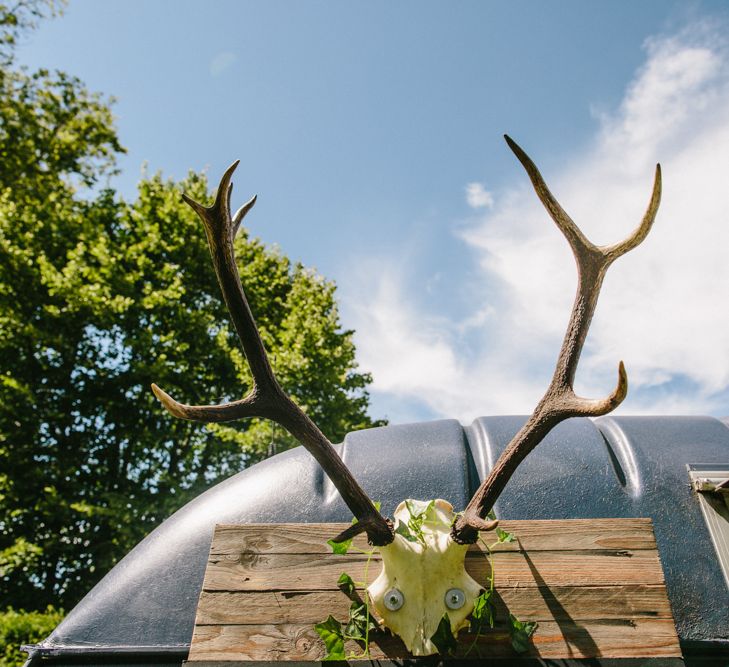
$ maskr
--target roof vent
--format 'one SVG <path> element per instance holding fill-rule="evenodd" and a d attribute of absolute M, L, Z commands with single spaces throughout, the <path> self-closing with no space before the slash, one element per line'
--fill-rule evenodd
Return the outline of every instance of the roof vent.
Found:
<path fill-rule="evenodd" d="M 727 586 L 729 589 L 729 463 L 725 465 L 699 464 L 689 464 L 688 468 L 692 486 L 697 493 L 702 513 L 704 517 L 722 569 Z"/>

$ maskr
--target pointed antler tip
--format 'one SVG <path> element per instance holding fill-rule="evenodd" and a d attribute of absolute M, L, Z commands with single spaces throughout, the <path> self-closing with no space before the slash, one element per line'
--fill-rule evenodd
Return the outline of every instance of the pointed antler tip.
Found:
<path fill-rule="evenodd" d="M 238 166 L 241 160 L 236 160 L 227 167 L 223 174 L 221 178 L 221 185 L 227 183 Z"/>
<path fill-rule="evenodd" d="M 257 195 L 255 195 L 250 199 L 238 209 L 232 219 L 234 227 L 234 234 L 237 234 L 241 222 L 245 216 L 255 204 L 257 200 Z"/>
<path fill-rule="evenodd" d="M 224 176 L 230 177 L 232 174 L 236 169 L 240 163 L 240 159 L 237 159 L 227 168 L 224 174 Z"/>
<path fill-rule="evenodd" d="M 206 207 L 201 204 L 183 192 L 181 195 L 182 200 L 189 206 L 202 218 L 204 218 L 206 210 Z"/>
<path fill-rule="evenodd" d="M 154 394 L 168 412 L 174 416 L 180 418 L 187 418 L 181 404 L 176 401 L 156 384 L 152 383 L 151 387 Z"/>
<path fill-rule="evenodd" d="M 624 400 L 628 392 L 628 378 L 626 369 L 623 361 L 619 361 L 618 374 L 618 383 L 612 398 L 616 406 Z"/>
<path fill-rule="evenodd" d="M 157 399 L 164 403 L 165 398 L 169 398 L 169 395 L 160 388 L 156 383 L 152 383 L 151 388 L 153 393 Z"/>
<path fill-rule="evenodd" d="M 478 517 L 472 517 L 469 522 L 472 527 L 481 532 L 486 532 L 494 530 L 499 524 L 499 520 L 485 520 Z"/>
<path fill-rule="evenodd" d="M 526 170 L 536 188 L 535 178 L 542 185 L 542 178 L 536 166 L 521 146 L 508 135 L 504 135 L 506 142 L 509 147 Z"/>
<path fill-rule="evenodd" d="M 660 163 L 657 163 L 655 168 L 653 190 L 651 198 L 651 202 L 649 205 L 649 211 L 653 211 L 654 216 L 660 203 L 660 200 L 662 188 L 662 169 Z"/>

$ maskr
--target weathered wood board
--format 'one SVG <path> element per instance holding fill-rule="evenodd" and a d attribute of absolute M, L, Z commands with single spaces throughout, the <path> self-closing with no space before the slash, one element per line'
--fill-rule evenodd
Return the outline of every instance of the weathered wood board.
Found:
<path fill-rule="evenodd" d="M 527 656 L 547 659 L 604 658 L 677 658 L 681 655 L 650 519 L 600 519 L 592 520 L 503 521 L 500 526 L 516 535 L 518 541 L 493 547 L 497 594 L 497 626 L 476 639 L 461 631 L 458 644 L 466 648 L 476 640 L 476 646 L 466 657 L 516 658 L 505 623 L 510 612 L 520 619 L 539 622 Z M 335 584 L 343 571 L 362 581 L 367 557 L 356 553 L 333 555 L 325 541 L 345 528 L 346 524 L 258 524 L 241 526 L 217 525 L 199 603 L 188 663 L 271 661 L 320 661 L 326 651 L 312 625 L 331 615 L 344 621 L 350 602 Z M 409 656 L 400 640 L 385 633 L 371 644 L 372 659 L 401 659 Z M 478 581 L 485 582 L 489 574 L 488 561 L 475 545 L 466 558 L 467 571 Z M 375 556 L 369 566 L 369 582 L 379 573 L 379 558 Z M 368 548 L 362 535 L 354 543 L 362 549 Z"/>

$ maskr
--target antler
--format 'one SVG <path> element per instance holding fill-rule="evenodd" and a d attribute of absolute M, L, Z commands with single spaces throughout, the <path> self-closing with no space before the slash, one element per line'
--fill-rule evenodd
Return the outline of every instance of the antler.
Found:
<path fill-rule="evenodd" d="M 283 390 L 275 377 L 242 287 L 234 253 L 234 240 L 242 220 L 255 203 L 256 197 L 252 198 L 231 217 L 230 200 L 232 190 L 231 177 L 239 162 L 235 161 L 226 171 L 221 179 L 213 206 L 205 207 L 183 194 L 183 199 L 198 215 L 203 222 L 217 278 L 233 323 L 241 342 L 254 380 L 252 389 L 243 399 L 222 405 L 194 406 L 179 403 L 156 385 L 152 383 L 153 392 L 171 414 L 182 419 L 205 422 L 221 422 L 254 416 L 268 418 L 278 423 L 290 432 L 311 453 L 327 474 L 359 522 L 337 537 L 336 542 L 365 530 L 371 543 L 379 547 L 390 543 L 394 536 L 392 524 L 382 516 L 347 468 L 329 441 L 311 420 Z"/>
<path fill-rule="evenodd" d="M 506 141 L 526 170 L 539 198 L 571 246 L 577 264 L 579 281 L 577 293 L 565 336 L 550 386 L 531 416 L 505 449 L 453 528 L 452 537 L 459 543 L 475 543 L 479 531 L 493 528 L 495 523 L 484 520 L 510 478 L 521 462 L 558 423 L 570 417 L 604 415 L 618 406 L 627 394 L 627 377 L 622 360 L 619 365 L 617 386 L 607 398 L 593 400 L 577 396 L 573 389 L 575 373 L 606 271 L 613 261 L 641 243 L 650 231 L 659 206 L 661 194 L 661 169 L 657 164 L 651 201 L 641 223 L 626 240 L 611 246 L 596 246 L 586 238 L 550 192 L 536 166 L 521 148 L 510 137 L 505 136 Z"/>

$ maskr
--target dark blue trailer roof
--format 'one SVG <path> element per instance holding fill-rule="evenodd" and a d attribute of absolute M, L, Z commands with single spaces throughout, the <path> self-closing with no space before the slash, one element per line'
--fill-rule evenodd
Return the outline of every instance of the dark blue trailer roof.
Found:
<path fill-rule="evenodd" d="M 685 646 L 729 646 L 729 593 L 687 472 L 688 464 L 709 464 L 729 469 L 729 422 L 707 417 L 605 417 L 597 419 L 571 419 L 557 427 L 520 466 L 496 505 L 497 516 L 506 519 L 550 519 L 604 517 L 652 517 L 679 636 Z M 73 609 L 55 631 L 34 649 L 34 659 L 105 659 L 123 663 L 127 657 L 147 657 L 157 663 L 185 658 L 189 645 L 213 529 L 216 523 L 349 521 L 351 514 L 328 479 L 307 452 L 300 447 L 270 458 L 224 481 L 186 505 L 144 539 Z M 349 434 L 337 449 L 371 499 L 379 499 L 387 516 L 403 498 L 444 498 L 462 510 L 490 467 L 526 418 L 521 416 L 479 418 L 466 428 L 453 420 L 383 427 Z"/>

